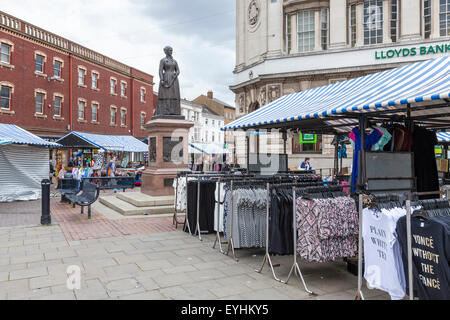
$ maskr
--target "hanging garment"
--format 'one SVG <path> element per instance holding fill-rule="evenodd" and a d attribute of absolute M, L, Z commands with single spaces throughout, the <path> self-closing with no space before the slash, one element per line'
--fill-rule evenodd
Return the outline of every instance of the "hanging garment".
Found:
<path fill-rule="evenodd" d="M 375 151 L 383 151 L 384 148 L 386 144 L 390 143 L 389 142 L 392 138 L 392 136 L 387 129 L 380 127 L 376 126 L 375 128 L 381 132 L 382 134 L 382 135 L 377 143 L 373 145 L 372 149 L 370 150 Z"/>
<path fill-rule="evenodd" d="M 415 175 L 417 178 L 417 192 L 439 191 L 439 184 L 437 167 L 435 155 L 435 146 L 438 142 L 435 132 L 416 126 L 415 128 L 414 126 L 412 151 L 414 152 L 414 163 Z M 419 199 L 426 199 L 439 198 L 439 195 L 431 195 L 427 196 L 420 196 Z"/>
<path fill-rule="evenodd" d="M 271 202 L 269 218 L 269 252 L 272 254 L 286 255 L 293 254 L 294 250 L 293 237 L 293 211 L 292 190 L 288 189 L 272 189 Z"/>
<path fill-rule="evenodd" d="M 176 207 L 179 212 L 182 212 L 186 210 L 186 194 L 187 190 L 186 181 L 186 177 L 181 177 L 174 179 L 173 185 L 176 201 Z"/>
<path fill-rule="evenodd" d="M 215 182 L 209 181 L 204 181 L 200 180 L 200 190 L 199 213 L 199 223 L 201 232 L 210 233 L 214 232 L 214 210 L 215 202 L 214 198 L 215 188 Z M 190 228 L 192 233 L 196 231 L 197 217 L 197 202 L 198 180 L 188 181 L 187 188 L 187 195 L 188 199 L 187 208 L 187 212 L 189 223 Z"/>
<path fill-rule="evenodd" d="M 413 256 L 412 266 L 413 272 L 413 281 L 414 295 L 418 297 L 422 300 L 450 300 L 450 216 L 444 216 L 442 217 L 431 217 L 427 219 L 416 217 L 411 217 L 411 231 L 412 237 L 411 241 Z M 409 292 L 408 279 L 408 263 L 406 229 L 406 216 L 399 219 L 397 225 L 397 229 L 398 239 L 401 247 L 404 270 L 406 281 L 406 291 Z"/>
<path fill-rule="evenodd" d="M 223 232 L 224 230 L 223 226 L 224 218 L 224 206 L 225 194 L 224 183 L 216 183 L 215 197 L 214 226 L 214 230 L 219 232 Z M 219 194 L 220 192 L 220 196 L 219 198 Z"/>
<path fill-rule="evenodd" d="M 396 227 L 398 219 L 402 216 L 406 214 L 406 210 L 401 208 L 389 210 L 384 209 L 377 211 L 371 209 L 365 208 L 362 213 L 362 235 L 364 242 L 364 277 L 370 286 L 384 291 L 389 293 L 392 300 L 399 300 L 404 298 L 405 294 L 405 279 L 403 265 L 400 248 L 396 235 Z"/>
<path fill-rule="evenodd" d="M 308 200 L 310 199 L 297 198 L 297 217 L 298 243 L 297 250 L 299 255 L 308 261 L 319 262 L 333 261 L 339 258 L 350 257 L 355 256 L 357 249 L 356 236 L 359 230 L 358 219 L 358 215 L 355 202 L 352 198 L 344 197 Z"/>

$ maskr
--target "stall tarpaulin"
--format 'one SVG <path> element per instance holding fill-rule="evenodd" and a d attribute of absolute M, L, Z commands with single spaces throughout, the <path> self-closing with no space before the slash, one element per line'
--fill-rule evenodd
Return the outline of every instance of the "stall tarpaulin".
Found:
<path fill-rule="evenodd" d="M 9 144 L 7 145 L 0 145 L 0 202 L 6 202 L 36 200 L 41 197 L 41 180 L 49 178 L 49 152 L 47 148 L 25 145 Z"/>

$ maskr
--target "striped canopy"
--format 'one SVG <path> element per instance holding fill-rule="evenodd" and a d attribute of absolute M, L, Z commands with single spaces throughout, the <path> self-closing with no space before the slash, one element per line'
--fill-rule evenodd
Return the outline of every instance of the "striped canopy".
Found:
<path fill-rule="evenodd" d="M 95 134 L 80 132 L 72 131 L 56 141 L 67 147 L 84 147 L 89 148 L 102 149 L 108 151 L 137 152 L 148 152 L 148 145 L 139 140 L 132 136 L 107 135 Z M 83 142 L 82 144 L 79 144 L 79 140 Z M 70 145 L 75 142 L 76 142 L 76 145 Z"/>
<path fill-rule="evenodd" d="M 438 132 L 436 133 L 438 141 L 442 143 L 446 143 L 450 142 L 450 132 Z"/>
<path fill-rule="evenodd" d="M 423 106 L 427 102 L 440 103 L 434 100 L 448 99 L 450 95 L 450 58 L 449 56 L 412 64 L 349 80 L 284 96 L 257 110 L 228 124 L 222 130 L 233 130 L 253 128 L 288 127 L 298 123 L 300 128 L 303 122 L 312 124 L 313 129 L 315 124 L 314 120 L 318 120 L 326 126 L 335 126 L 336 133 L 350 131 L 358 120 L 345 117 L 353 114 L 391 110 L 389 114 L 395 114 L 395 110 L 404 109 L 408 103 L 414 106 Z M 426 115 L 426 111 L 418 113 L 413 116 Z M 450 108 L 440 109 L 450 114 Z"/>
<path fill-rule="evenodd" d="M 50 142 L 43 139 L 38 136 L 15 125 L 9 124 L 0 123 L 0 145 L 5 144 L 12 144 L 31 145 L 47 147 L 59 147 L 60 145 L 56 143 Z"/>

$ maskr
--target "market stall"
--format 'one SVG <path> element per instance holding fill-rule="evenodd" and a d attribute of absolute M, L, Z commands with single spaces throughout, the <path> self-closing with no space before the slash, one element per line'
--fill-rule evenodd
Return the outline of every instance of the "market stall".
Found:
<path fill-rule="evenodd" d="M 437 199 L 424 200 L 431 197 L 436 198 L 440 195 L 434 146 L 438 144 L 435 131 L 450 128 L 450 57 L 443 57 L 325 86 L 287 95 L 227 125 L 224 130 L 244 130 L 248 136 L 251 131 L 276 130 L 307 133 L 346 134 L 352 140 L 355 150 L 350 184 L 356 186 L 350 190 L 355 193 L 358 186 L 372 196 L 373 203 L 379 205 L 371 207 L 361 194 L 357 203 L 359 228 L 356 232 L 358 259 L 358 298 L 364 298 L 361 291 L 363 272 L 363 251 L 365 264 L 364 277 L 371 286 L 389 292 L 394 300 L 407 295 L 412 299 L 415 295 L 424 300 L 431 296 L 445 298 L 448 290 L 448 284 L 444 291 L 426 284 L 440 282 L 436 277 L 420 267 L 424 262 L 419 255 L 413 254 L 421 246 L 416 240 L 426 236 L 416 228 L 424 221 L 416 214 L 411 218 L 410 212 L 420 207 L 428 209 L 427 214 L 436 213 Z M 323 229 L 324 233 L 312 234 L 302 224 L 309 209 L 303 206 L 313 203 L 324 204 L 316 196 L 294 191 L 294 219 L 298 220 L 296 242 L 300 259 L 333 261 L 333 254 L 314 255 L 302 240 L 305 236 L 309 239 L 317 238 L 318 244 L 329 241 L 340 234 L 348 238 L 353 249 L 356 244 L 351 238 L 352 229 L 340 230 L 342 223 L 355 223 L 354 216 L 345 218 L 351 207 L 341 212 L 331 212 L 324 207 L 319 213 L 329 226 L 336 226 L 329 230 Z M 445 223 L 444 213 L 448 211 L 448 200 L 445 200 L 441 211 L 428 221 L 435 229 L 445 233 L 447 229 L 437 227 Z M 434 263 L 431 267 L 443 274 L 449 274 L 448 258 L 445 252 L 436 248 L 432 254 L 441 254 L 441 263 Z M 352 258 L 350 253 L 341 254 L 345 248 L 349 248 L 350 243 L 341 240 L 334 248 L 336 256 Z M 395 219 L 387 218 L 392 214 L 379 209 L 387 203 L 386 208 L 397 208 Z M 395 252 L 383 245 L 388 240 L 395 244 Z M 398 199 L 383 198 L 383 193 L 398 194 Z M 418 198 L 432 203 L 416 202 L 414 208 L 410 201 Z M 394 292 L 391 284 L 401 284 L 401 291 Z M 387 282 L 386 274 L 402 277 Z M 327 196 L 322 192 L 320 199 L 333 199 L 332 192 Z M 389 229 L 379 221 L 392 221 Z M 441 242 L 449 239 L 449 234 L 441 234 Z M 377 243 L 379 248 L 367 246 L 372 242 Z M 402 261 L 403 266 L 395 265 L 394 261 Z M 391 273 L 382 272 L 389 265 Z M 398 237 L 391 233 L 397 229 Z M 376 258 L 377 250 L 383 252 Z M 440 283 L 448 281 L 444 276 Z M 380 217 L 374 223 L 373 217 Z M 344 204 L 344 199 L 336 199 Z M 445 247 L 449 243 L 439 243 Z"/>
<path fill-rule="evenodd" d="M 45 179 L 49 179 L 50 170 L 49 163 L 49 148 L 56 148 L 61 145 L 49 142 L 15 125 L 0 123 L 0 202 L 4 202 L 36 200 L 41 197 L 41 181 Z"/>

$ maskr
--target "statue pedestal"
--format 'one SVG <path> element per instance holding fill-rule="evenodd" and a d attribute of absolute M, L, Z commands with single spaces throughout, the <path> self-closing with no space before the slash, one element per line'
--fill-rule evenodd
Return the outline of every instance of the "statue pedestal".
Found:
<path fill-rule="evenodd" d="M 183 120 L 159 118 L 146 123 L 144 126 L 148 131 L 149 135 L 149 151 L 148 168 L 143 172 L 141 192 L 151 196 L 167 196 L 174 195 L 173 184 L 173 179 L 177 177 L 177 172 L 188 170 L 188 139 L 189 129 L 194 126 L 193 122 Z"/>

